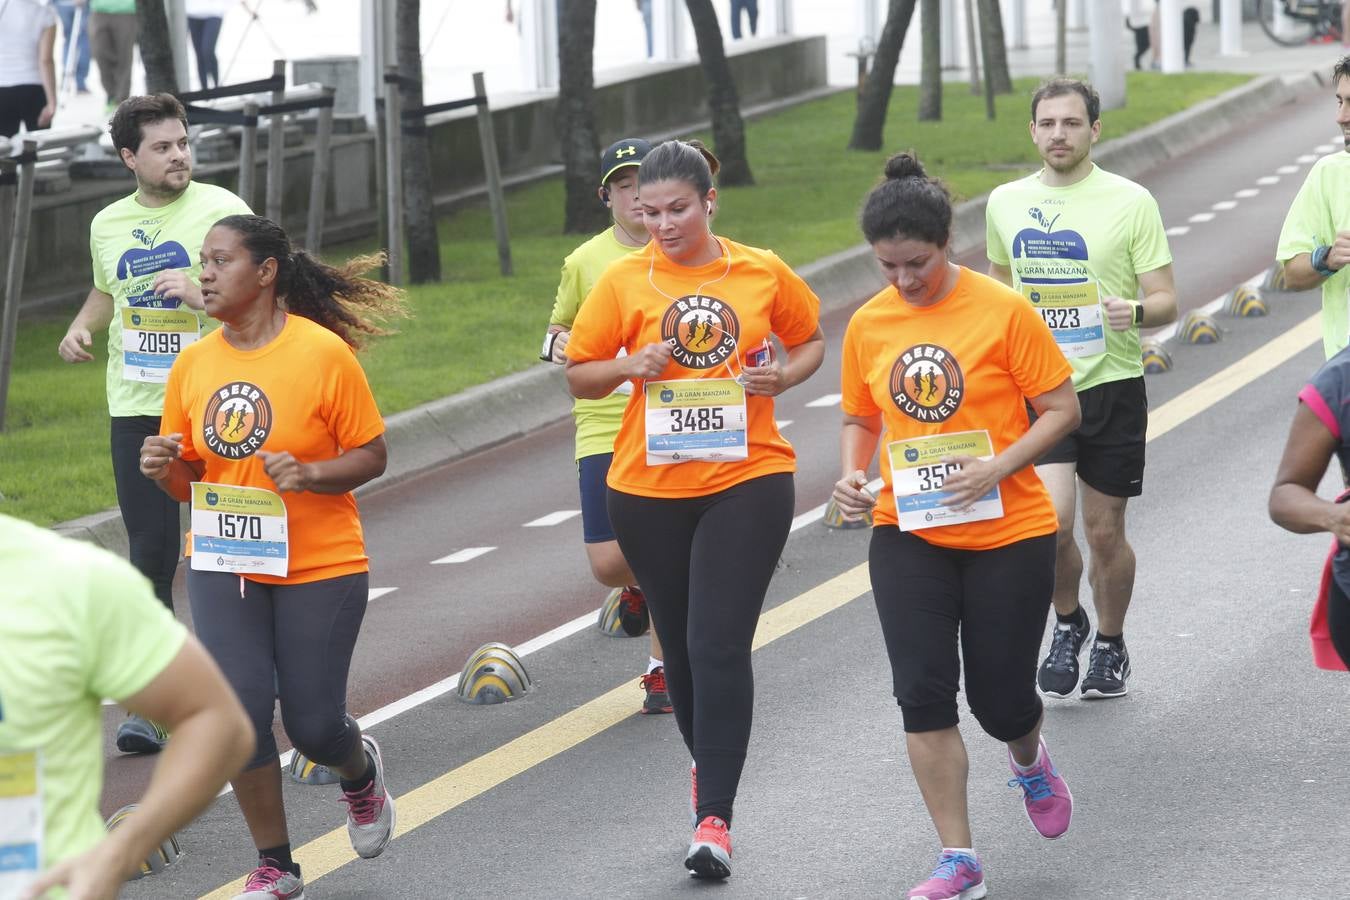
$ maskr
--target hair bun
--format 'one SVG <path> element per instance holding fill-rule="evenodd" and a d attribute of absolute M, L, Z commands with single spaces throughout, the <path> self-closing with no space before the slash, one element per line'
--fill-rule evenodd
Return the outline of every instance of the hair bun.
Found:
<path fill-rule="evenodd" d="M 888 159 L 884 171 L 887 179 L 896 180 L 908 178 L 926 178 L 926 171 L 912 152 L 902 152 L 894 155 Z"/>

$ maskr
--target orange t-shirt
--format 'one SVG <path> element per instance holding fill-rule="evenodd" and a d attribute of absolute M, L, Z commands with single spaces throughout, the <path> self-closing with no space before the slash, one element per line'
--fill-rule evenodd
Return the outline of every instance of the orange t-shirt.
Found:
<path fill-rule="evenodd" d="M 384 433 L 385 427 L 361 367 L 350 347 L 337 335 L 309 319 L 291 313 L 278 336 L 260 349 L 245 351 L 230 346 L 219 329 L 188 346 L 174 363 L 168 378 L 160 434 L 182 433 L 182 458 L 205 461 L 204 482 L 277 490 L 256 453 L 259 448 L 271 452 L 288 451 L 301 462 L 333 459 L 345 450 L 365 445 Z M 286 507 L 289 544 L 288 574 L 285 578 L 261 574 L 245 576 L 262 583 L 303 583 L 369 571 L 362 528 L 353 494 L 280 493 Z"/>
<path fill-rule="evenodd" d="M 887 287 L 864 304 L 850 319 L 842 349 L 842 408 L 846 414 L 865 417 L 881 414 L 884 427 L 880 447 L 884 487 L 874 511 L 874 524 L 896 525 L 897 517 L 887 445 L 893 441 L 957 432 L 987 430 L 994 453 L 1002 452 L 1030 428 L 1025 399 L 1046 393 L 1070 378 L 1072 370 L 1038 313 L 1018 293 L 991 278 L 962 268 L 953 291 L 934 306 L 914 307 L 905 302 L 894 287 Z M 1030 465 L 1001 481 L 1002 517 L 922 529 L 914 533 L 935 545 L 965 549 L 990 549 L 1056 531 L 1058 520 L 1048 493 Z"/>
<path fill-rule="evenodd" d="M 567 348 L 567 357 L 578 362 L 613 359 L 621 347 L 631 354 L 652 343 L 667 341 L 675 346 L 675 355 L 658 380 L 730 378 L 740 374 L 747 351 L 757 346 L 772 332 L 790 349 L 808 340 L 818 328 L 819 298 L 775 253 L 719 238 L 727 253 L 705 266 L 685 267 L 672 262 L 652 243 L 608 266 L 578 312 Z M 795 471 L 795 453 L 775 426 L 773 398 L 746 395 L 746 459 L 724 461 L 692 461 L 663 465 L 647 465 L 646 404 L 643 381 L 634 378 L 634 390 L 624 412 L 607 481 L 611 488 L 640 496 L 674 498 L 709 495 L 758 476 Z"/>

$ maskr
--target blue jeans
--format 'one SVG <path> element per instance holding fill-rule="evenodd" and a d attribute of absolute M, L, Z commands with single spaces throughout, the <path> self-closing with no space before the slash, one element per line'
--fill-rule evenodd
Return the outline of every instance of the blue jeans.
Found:
<path fill-rule="evenodd" d="M 738 39 L 742 38 L 741 23 L 741 12 L 744 11 L 748 15 L 750 34 L 754 36 L 757 32 L 758 8 L 758 0 L 731 0 L 730 12 L 731 24 L 731 31 L 733 39 Z"/>
<path fill-rule="evenodd" d="M 88 10 L 87 5 L 81 12 L 76 48 L 75 69 L 74 73 L 78 90 L 82 92 L 87 90 L 87 77 L 90 66 L 91 55 L 88 34 Z M 65 74 L 67 61 L 70 57 L 70 39 L 74 26 L 74 20 L 77 7 L 72 0 L 56 0 L 55 8 L 61 20 L 64 38 L 62 48 L 62 55 L 57 67 L 61 73 Z"/>

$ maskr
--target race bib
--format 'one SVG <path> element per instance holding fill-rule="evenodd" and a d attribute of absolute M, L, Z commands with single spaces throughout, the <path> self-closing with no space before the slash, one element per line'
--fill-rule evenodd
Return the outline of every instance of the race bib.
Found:
<path fill-rule="evenodd" d="M 645 383 L 647 465 L 662 465 L 692 461 L 710 461 L 721 462 L 746 459 L 748 446 L 745 389 L 733 379 L 692 379 L 649 382 Z"/>
<path fill-rule="evenodd" d="M 288 538 L 286 506 L 279 494 L 263 489 L 196 482 L 192 486 L 191 524 L 192 528 L 192 550 L 191 565 L 194 570 L 225 572 L 244 575 L 261 574 L 285 577 L 288 573 Z"/>
<path fill-rule="evenodd" d="M 0 755 L 0 897 L 16 897 L 40 872 L 42 860 L 43 820 L 39 754 L 35 751 Z"/>
<path fill-rule="evenodd" d="M 971 456 L 987 460 L 994 456 L 988 432 L 982 430 L 935 435 L 892 442 L 887 445 L 899 530 L 906 531 L 998 518 L 1004 516 L 999 485 L 964 510 L 945 506 L 951 495 L 943 490 L 946 477 L 961 468 L 959 464 L 941 462 L 945 456 Z"/>
<path fill-rule="evenodd" d="M 200 338 L 200 324 L 196 315 L 189 311 L 178 309 L 156 309 L 140 307 L 127 307 L 122 310 L 123 376 L 128 381 L 165 383 L 174 361 L 183 348 Z"/>
<path fill-rule="evenodd" d="M 1068 284 L 1033 284 L 1022 282 L 1021 292 L 1035 307 L 1049 328 L 1062 352 L 1069 358 L 1085 357 L 1104 353 L 1106 348 L 1105 329 L 1097 281 Z"/>

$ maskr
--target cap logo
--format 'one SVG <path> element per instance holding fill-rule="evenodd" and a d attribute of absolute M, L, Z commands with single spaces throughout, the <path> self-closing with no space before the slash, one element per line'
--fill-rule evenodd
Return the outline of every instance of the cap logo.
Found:
<path fill-rule="evenodd" d="M 626 156 L 635 156 L 637 151 L 635 146 L 630 144 L 625 148 L 616 149 L 615 156 L 617 160 Z"/>

